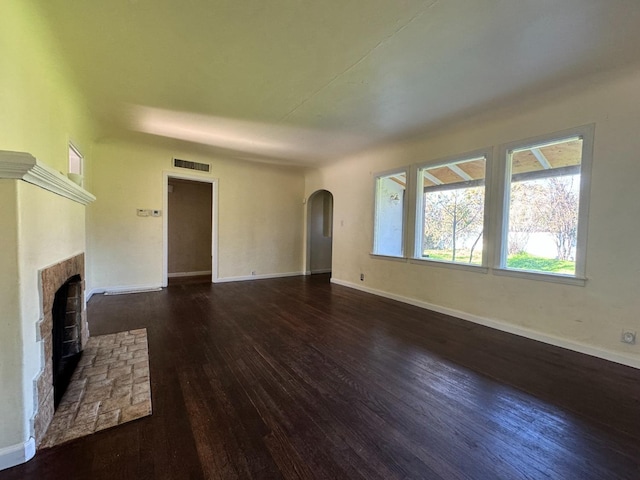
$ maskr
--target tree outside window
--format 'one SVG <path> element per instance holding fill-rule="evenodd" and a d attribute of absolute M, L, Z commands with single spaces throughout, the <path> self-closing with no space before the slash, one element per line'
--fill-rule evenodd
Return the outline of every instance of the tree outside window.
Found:
<path fill-rule="evenodd" d="M 431 260 L 478 265 L 482 264 L 482 239 L 484 230 L 485 182 L 486 157 L 479 157 L 470 159 L 458 160 L 430 167 L 424 167 L 419 170 L 420 185 L 423 191 L 422 204 L 422 235 L 419 254 L 422 258 Z"/>
<path fill-rule="evenodd" d="M 514 150 L 509 155 L 511 178 L 508 194 L 508 211 L 507 242 L 504 262 L 507 268 L 539 272 L 576 275 L 576 250 L 578 231 L 580 188 L 580 171 L 583 142 L 581 138 L 571 138 L 549 144 L 542 144 Z"/>

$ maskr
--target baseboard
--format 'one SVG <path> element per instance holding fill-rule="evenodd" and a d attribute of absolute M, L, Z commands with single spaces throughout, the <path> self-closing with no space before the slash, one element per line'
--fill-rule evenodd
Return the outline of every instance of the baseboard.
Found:
<path fill-rule="evenodd" d="M 310 274 L 320 274 L 331 273 L 332 271 L 331 267 L 326 269 L 320 269 L 311 271 Z"/>
<path fill-rule="evenodd" d="M 0 448 L 0 470 L 8 469 L 14 466 L 19 465 L 28 461 L 35 455 L 36 449 L 35 439 L 32 437 L 24 443 L 13 445 L 8 447 Z"/>
<path fill-rule="evenodd" d="M 108 290 L 105 288 L 98 288 L 100 287 L 91 289 L 85 291 L 85 301 L 88 302 L 94 294 L 103 294 Z"/>
<path fill-rule="evenodd" d="M 285 277 L 300 276 L 306 273 L 299 271 L 297 272 L 278 273 L 272 274 L 267 274 L 255 275 L 232 277 L 223 277 L 214 279 L 212 283 L 220 283 L 233 282 L 266 279 L 281 278 Z"/>
<path fill-rule="evenodd" d="M 640 369 L 640 359 L 590 345 L 543 333 L 534 330 L 508 323 L 433 304 L 415 299 L 367 287 L 359 284 L 333 278 L 330 282 L 343 286 L 415 306 L 440 313 L 523 337 L 599 358 L 635 368 Z"/>
<path fill-rule="evenodd" d="M 211 275 L 212 271 L 208 270 L 210 271 L 202 271 L 186 272 L 182 272 L 168 273 L 168 278 L 186 277 L 197 276 Z"/>
<path fill-rule="evenodd" d="M 136 293 L 140 293 L 158 291 L 162 289 L 161 285 L 153 284 L 151 285 L 134 285 L 124 286 L 104 287 L 100 287 L 92 289 L 87 293 L 85 295 L 87 301 L 95 294 L 116 295 L 123 294 Z"/>

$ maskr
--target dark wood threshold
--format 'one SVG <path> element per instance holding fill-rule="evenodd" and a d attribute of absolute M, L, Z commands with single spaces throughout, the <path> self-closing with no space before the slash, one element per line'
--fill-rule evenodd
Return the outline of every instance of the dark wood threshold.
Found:
<path fill-rule="evenodd" d="M 172 277 L 168 278 L 168 286 L 179 285 L 193 284 L 206 283 L 212 283 L 212 278 L 210 273 L 206 275 L 202 275 L 179 277 Z"/>

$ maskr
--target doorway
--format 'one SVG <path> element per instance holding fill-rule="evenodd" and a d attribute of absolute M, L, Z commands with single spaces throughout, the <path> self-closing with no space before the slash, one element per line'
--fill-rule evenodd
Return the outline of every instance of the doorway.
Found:
<path fill-rule="evenodd" d="M 163 286 L 167 286 L 169 282 L 214 281 L 217 275 L 215 250 L 216 240 L 216 180 L 180 174 L 165 173 L 164 192 L 164 219 L 163 223 L 164 243 Z"/>
<path fill-rule="evenodd" d="M 311 195 L 307 203 L 307 273 L 311 274 L 330 273 L 332 268 L 332 247 L 333 225 L 333 196 L 328 190 L 318 190 Z"/>

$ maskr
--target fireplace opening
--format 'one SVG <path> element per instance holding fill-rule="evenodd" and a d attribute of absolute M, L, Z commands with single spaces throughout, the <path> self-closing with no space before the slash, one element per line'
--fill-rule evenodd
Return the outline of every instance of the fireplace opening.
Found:
<path fill-rule="evenodd" d="M 82 354 L 82 341 L 81 337 L 82 327 L 82 281 L 80 275 L 75 275 L 67 280 L 55 293 L 52 314 L 53 325 L 52 332 L 52 351 L 54 402 L 54 410 L 57 408 L 69 383 Z"/>

